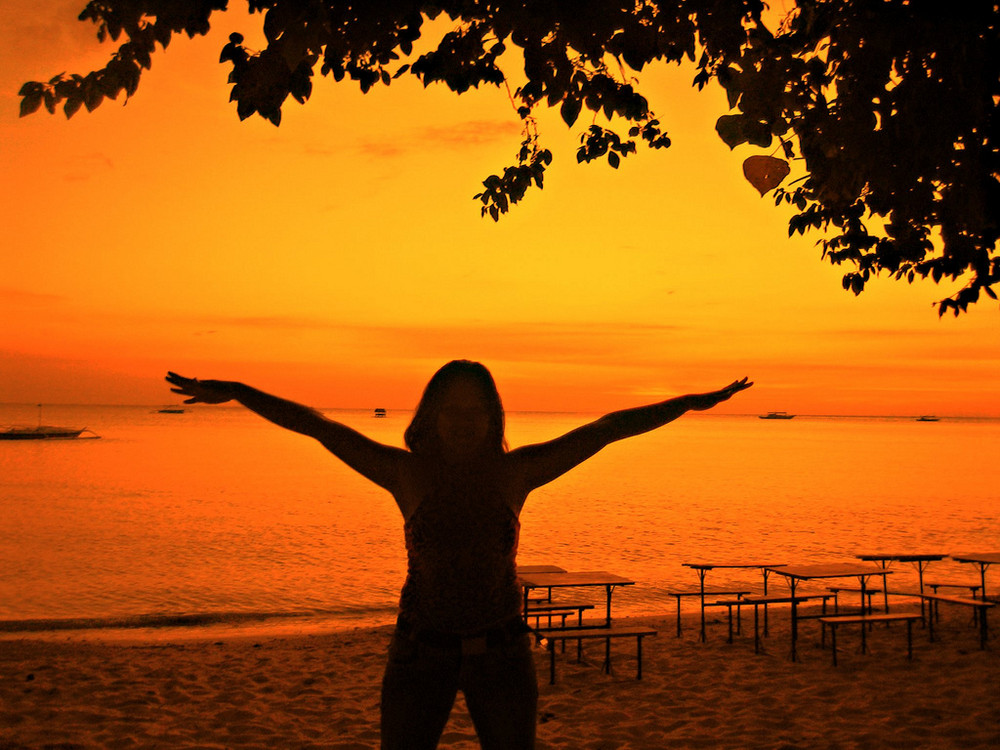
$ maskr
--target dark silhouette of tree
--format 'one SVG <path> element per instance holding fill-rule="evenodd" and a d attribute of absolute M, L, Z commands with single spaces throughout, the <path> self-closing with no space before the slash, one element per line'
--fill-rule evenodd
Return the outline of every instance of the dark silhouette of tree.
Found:
<path fill-rule="evenodd" d="M 745 177 L 762 193 L 794 208 L 788 233 L 820 230 L 822 255 L 834 264 L 851 263 L 842 285 L 858 295 L 872 275 L 884 272 L 900 279 L 960 280 L 965 285 L 938 303 L 939 313 L 964 311 L 1000 280 L 1000 258 L 995 257 L 1000 200 L 997 109 L 1000 102 L 1000 48 L 997 37 L 998 3 L 981 0 L 797 0 L 785 16 L 772 18 L 759 0 L 353 0 L 248 0 L 250 12 L 261 14 L 266 48 L 252 51 L 235 32 L 222 50 L 221 61 L 230 65 L 231 96 L 241 120 L 256 114 L 278 125 L 288 96 L 303 104 L 310 96 L 314 73 L 353 80 L 363 92 L 409 73 L 427 85 L 440 81 L 459 94 L 482 84 L 507 87 L 510 77 L 501 67 L 523 67 L 523 83 L 510 92 L 525 132 L 514 164 L 487 178 L 479 195 L 483 214 L 496 220 L 533 185 L 540 187 L 553 154 L 542 146 L 532 113 L 542 104 L 557 108 L 570 128 L 587 112 L 577 161 L 605 160 L 614 169 L 641 144 L 652 149 L 670 146 L 668 135 L 638 88 L 637 74 L 652 62 L 694 62 L 699 89 L 714 79 L 727 91 L 730 113 L 718 117 L 717 133 L 732 149 L 745 143 L 759 151 L 744 162 Z M 157 45 L 165 48 L 175 34 L 206 34 L 212 14 L 226 10 L 226 0 L 94 0 L 79 16 L 98 25 L 98 39 L 123 40 L 105 67 L 85 75 L 65 75 L 21 87 L 21 115 L 61 106 L 67 116 L 120 94 L 133 95 Z M 412 54 L 425 22 L 444 14 L 454 22 L 428 52 Z M 802 175 L 782 187 L 791 167 Z"/>

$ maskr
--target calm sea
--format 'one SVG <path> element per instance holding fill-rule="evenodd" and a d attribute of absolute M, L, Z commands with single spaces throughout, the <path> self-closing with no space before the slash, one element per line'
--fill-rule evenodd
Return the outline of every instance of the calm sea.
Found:
<path fill-rule="evenodd" d="M 150 407 L 51 406 L 45 409 L 44 423 L 92 428 L 101 440 L 0 441 L 0 635 L 107 631 L 205 633 L 206 629 L 273 630 L 391 623 L 405 568 L 401 518 L 390 496 L 357 476 L 313 441 L 281 430 L 239 408 L 197 407 L 166 415 Z M 868 552 L 978 552 L 1000 550 L 1000 420 L 948 419 L 929 424 L 903 418 L 832 418 L 800 416 L 787 421 L 693 413 L 654 433 L 612 445 L 586 464 L 530 496 L 522 517 L 520 563 L 553 563 L 572 570 L 607 570 L 633 578 L 637 584 L 614 593 L 619 616 L 674 612 L 667 590 L 694 587 L 698 579 L 682 562 L 837 562 Z M 508 438 L 512 446 L 549 439 L 590 419 L 586 415 L 509 413 Z M 368 411 L 331 411 L 327 413 L 379 440 L 398 445 L 410 414 L 400 411 L 378 420 Z M 714 586 L 758 584 L 757 572 L 716 570 L 707 579 Z M 0 425 L 37 422 L 35 407 L 0 405 Z M 931 566 L 928 576 L 971 579 L 979 573 L 963 564 L 945 561 Z M 916 579 L 912 567 L 896 565 L 900 586 Z"/>

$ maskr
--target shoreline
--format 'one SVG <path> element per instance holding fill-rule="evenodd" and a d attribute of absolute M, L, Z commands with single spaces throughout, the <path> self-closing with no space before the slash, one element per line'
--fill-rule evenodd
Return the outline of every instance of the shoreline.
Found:
<path fill-rule="evenodd" d="M 618 621 L 655 627 L 659 635 L 643 640 L 643 680 L 635 680 L 635 640 L 616 641 L 612 647 L 612 675 L 602 673 L 603 644 L 587 643 L 582 664 L 575 661 L 575 646 L 557 654 L 557 683 L 548 684 L 548 653 L 540 647 L 535 653 L 540 685 L 538 747 L 559 750 L 629 748 L 865 748 L 869 747 L 984 748 L 1000 745 L 1000 703 L 994 693 L 1000 669 L 996 636 L 982 652 L 965 608 L 943 608 L 934 644 L 917 622 L 913 632 L 913 661 L 906 660 L 906 627 L 878 625 L 867 635 L 871 653 L 861 654 L 858 627 L 838 631 L 840 666 L 832 667 L 830 648 L 820 648 L 816 621 L 801 622 L 799 662 L 790 661 L 788 617 L 775 611 L 764 653 L 754 655 L 752 617 L 743 619 L 744 631 L 728 644 L 725 617 L 712 613 L 706 644 L 698 641 L 698 612 L 682 612 L 683 636 L 677 639 L 674 615 Z M 325 632 L 204 634 L 206 638 L 110 639 L 61 634 L 61 638 L 21 638 L 0 640 L 0 726 L 5 727 L 2 747 L 8 750 L 54 746 L 79 748 L 335 748 L 342 750 L 378 747 L 378 692 L 392 625 Z M 441 742 L 441 748 L 478 748 L 471 722 L 460 696 Z"/>

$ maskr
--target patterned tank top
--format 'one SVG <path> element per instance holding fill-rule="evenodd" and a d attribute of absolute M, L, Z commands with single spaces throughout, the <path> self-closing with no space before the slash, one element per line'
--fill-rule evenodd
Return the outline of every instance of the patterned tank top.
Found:
<path fill-rule="evenodd" d="M 414 628 L 469 636 L 498 626 L 521 614 L 521 597 L 515 563 L 520 527 L 518 519 L 499 487 L 503 482 L 490 481 L 481 475 L 476 478 L 453 477 L 448 482 L 434 482 L 435 488 L 425 496 L 404 526 L 408 563 L 408 574 L 400 596 L 400 617 Z"/>

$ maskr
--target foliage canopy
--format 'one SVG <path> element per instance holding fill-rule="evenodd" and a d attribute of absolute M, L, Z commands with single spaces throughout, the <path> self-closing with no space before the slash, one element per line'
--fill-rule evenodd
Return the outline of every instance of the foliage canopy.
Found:
<path fill-rule="evenodd" d="M 899 279 L 960 280 L 964 285 L 938 303 L 939 313 L 964 311 L 1000 281 L 1000 259 L 995 255 L 1000 209 L 997 108 L 1000 103 L 1000 48 L 997 37 L 998 3 L 981 0 L 947 4 L 936 0 L 798 0 L 786 16 L 772 20 L 761 0 L 248 0 L 249 11 L 260 15 L 267 47 L 252 51 L 235 32 L 220 53 L 230 67 L 231 98 L 241 119 L 257 114 L 278 126 L 288 96 L 303 104 L 309 98 L 315 73 L 353 81 L 363 92 L 409 73 L 427 85 L 440 81 L 459 94 L 482 84 L 508 86 L 509 48 L 517 48 L 525 82 L 510 93 L 525 129 L 515 163 L 485 180 L 477 196 L 483 213 L 497 220 L 534 185 L 540 188 L 553 154 L 542 146 L 532 114 L 541 104 L 556 108 L 570 128 L 587 112 L 577 161 L 606 160 L 613 169 L 641 146 L 667 148 L 671 140 L 638 88 L 637 73 L 650 63 L 691 61 L 697 69 L 693 84 L 701 88 L 714 79 L 727 91 L 730 112 L 717 118 L 717 133 L 732 149 L 745 143 L 759 151 L 744 162 L 745 177 L 762 193 L 794 208 L 788 233 L 820 230 L 823 256 L 835 264 L 850 263 L 842 285 L 858 295 L 872 275 L 885 272 Z M 100 70 L 26 83 L 20 91 L 22 117 L 44 107 L 53 114 L 60 105 L 68 118 L 82 107 L 92 111 L 106 98 L 133 95 L 158 45 L 164 49 L 175 34 L 207 34 L 213 14 L 227 10 L 227 0 L 92 0 L 78 17 L 97 24 L 99 39 L 120 42 L 107 65 Z M 428 52 L 413 55 L 426 21 L 445 14 L 453 23 Z M 791 161 L 805 175 L 782 188 Z"/>

